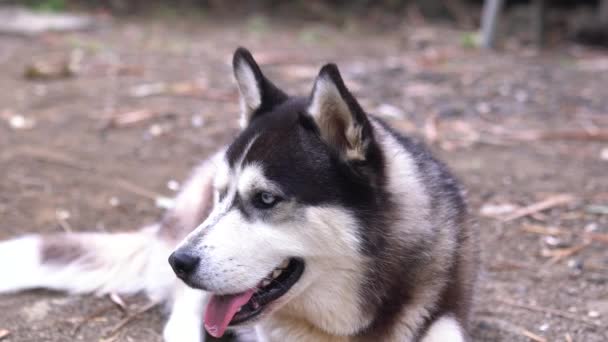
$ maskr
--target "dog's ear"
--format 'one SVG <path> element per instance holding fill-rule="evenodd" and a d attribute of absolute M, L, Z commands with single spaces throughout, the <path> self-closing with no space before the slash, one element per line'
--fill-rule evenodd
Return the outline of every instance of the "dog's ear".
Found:
<path fill-rule="evenodd" d="M 271 109 L 287 99 L 287 95 L 270 82 L 262 73 L 260 68 L 249 51 L 245 48 L 239 47 L 235 52 L 233 58 L 233 68 L 234 74 L 240 95 L 241 113 L 241 127 L 244 128 L 250 123 L 255 116 Z"/>
<path fill-rule="evenodd" d="M 337 149 L 346 160 L 357 160 L 362 161 L 366 159 L 367 150 L 372 138 L 371 126 L 369 120 L 357 101 L 346 87 L 335 64 L 326 64 L 320 71 L 313 88 L 308 109 L 308 113 L 312 116 L 319 129 L 322 139 Z"/>

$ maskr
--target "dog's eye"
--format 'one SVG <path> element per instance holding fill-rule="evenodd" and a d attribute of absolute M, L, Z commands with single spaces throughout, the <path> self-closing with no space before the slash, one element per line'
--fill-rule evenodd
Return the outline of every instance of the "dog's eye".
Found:
<path fill-rule="evenodd" d="M 253 204 L 256 208 L 263 209 L 268 209 L 273 207 L 280 201 L 279 197 L 274 195 L 271 193 L 265 191 L 261 191 L 256 194 L 253 199 Z"/>

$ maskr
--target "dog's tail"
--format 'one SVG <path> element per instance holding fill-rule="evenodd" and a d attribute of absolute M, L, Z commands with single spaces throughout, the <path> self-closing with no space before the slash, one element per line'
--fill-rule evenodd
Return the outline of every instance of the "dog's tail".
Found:
<path fill-rule="evenodd" d="M 104 294 L 113 293 L 132 294 L 143 292 L 147 294 L 153 302 L 162 302 L 171 299 L 172 290 L 178 280 L 168 263 L 168 257 L 176 245 L 201 222 L 206 218 L 213 206 L 212 178 L 215 171 L 216 160 L 223 155 L 219 152 L 196 169 L 182 192 L 175 198 L 175 206 L 165 214 L 164 219 L 159 223 L 134 232 L 109 234 L 95 233 L 59 234 L 47 236 L 37 235 L 30 235 L 6 241 L 0 242 L 0 293 L 13 292 L 30 289 L 41 288 L 64 291 L 71 293 L 89 293 Z"/>
<path fill-rule="evenodd" d="M 164 301 L 170 294 L 170 290 L 176 279 L 167 265 L 167 259 L 172 248 L 158 236 L 158 226 L 151 226 L 135 232 L 110 234 L 97 233 L 59 234 L 47 236 L 30 235 L 0 243 L 0 293 L 40 288 L 64 291 L 71 293 L 94 293 L 98 294 L 117 293 L 130 294 L 144 292 L 154 301 Z"/>

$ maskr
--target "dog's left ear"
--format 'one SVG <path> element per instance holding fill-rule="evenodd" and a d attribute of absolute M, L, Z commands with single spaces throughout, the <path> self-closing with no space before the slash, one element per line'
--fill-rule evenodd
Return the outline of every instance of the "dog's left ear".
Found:
<path fill-rule="evenodd" d="M 240 95 L 241 111 L 241 117 L 240 124 L 243 129 L 259 114 L 270 110 L 275 106 L 285 101 L 288 96 L 280 90 L 265 77 L 252 55 L 247 49 L 240 47 L 235 52 L 233 58 L 233 68 L 234 74 Z"/>
<path fill-rule="evenodd" d="M 319 129 L 322 139 L 337 149 L 346 160 L 354 160 L 365 161 L 368 147 L 373 138 L 369 119 L 357 101 L 346 87 L 335 64 L 326 64 L 320 71 L 313 88 L 308 109 L 308 113 L 312 116 Z"/>

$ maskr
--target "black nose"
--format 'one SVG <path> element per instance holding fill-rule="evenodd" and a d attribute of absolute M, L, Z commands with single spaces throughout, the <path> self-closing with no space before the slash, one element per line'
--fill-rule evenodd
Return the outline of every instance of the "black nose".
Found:
<path fill-rule="evenodd" d="M 180 251 L 176 251 L 170 255 L 169 259 L 169 263 L 178 277 L 183 278 L 187 276 L 193 272 L 196 268 L 199 262 L 199 258 L 190 254 Z"/>

